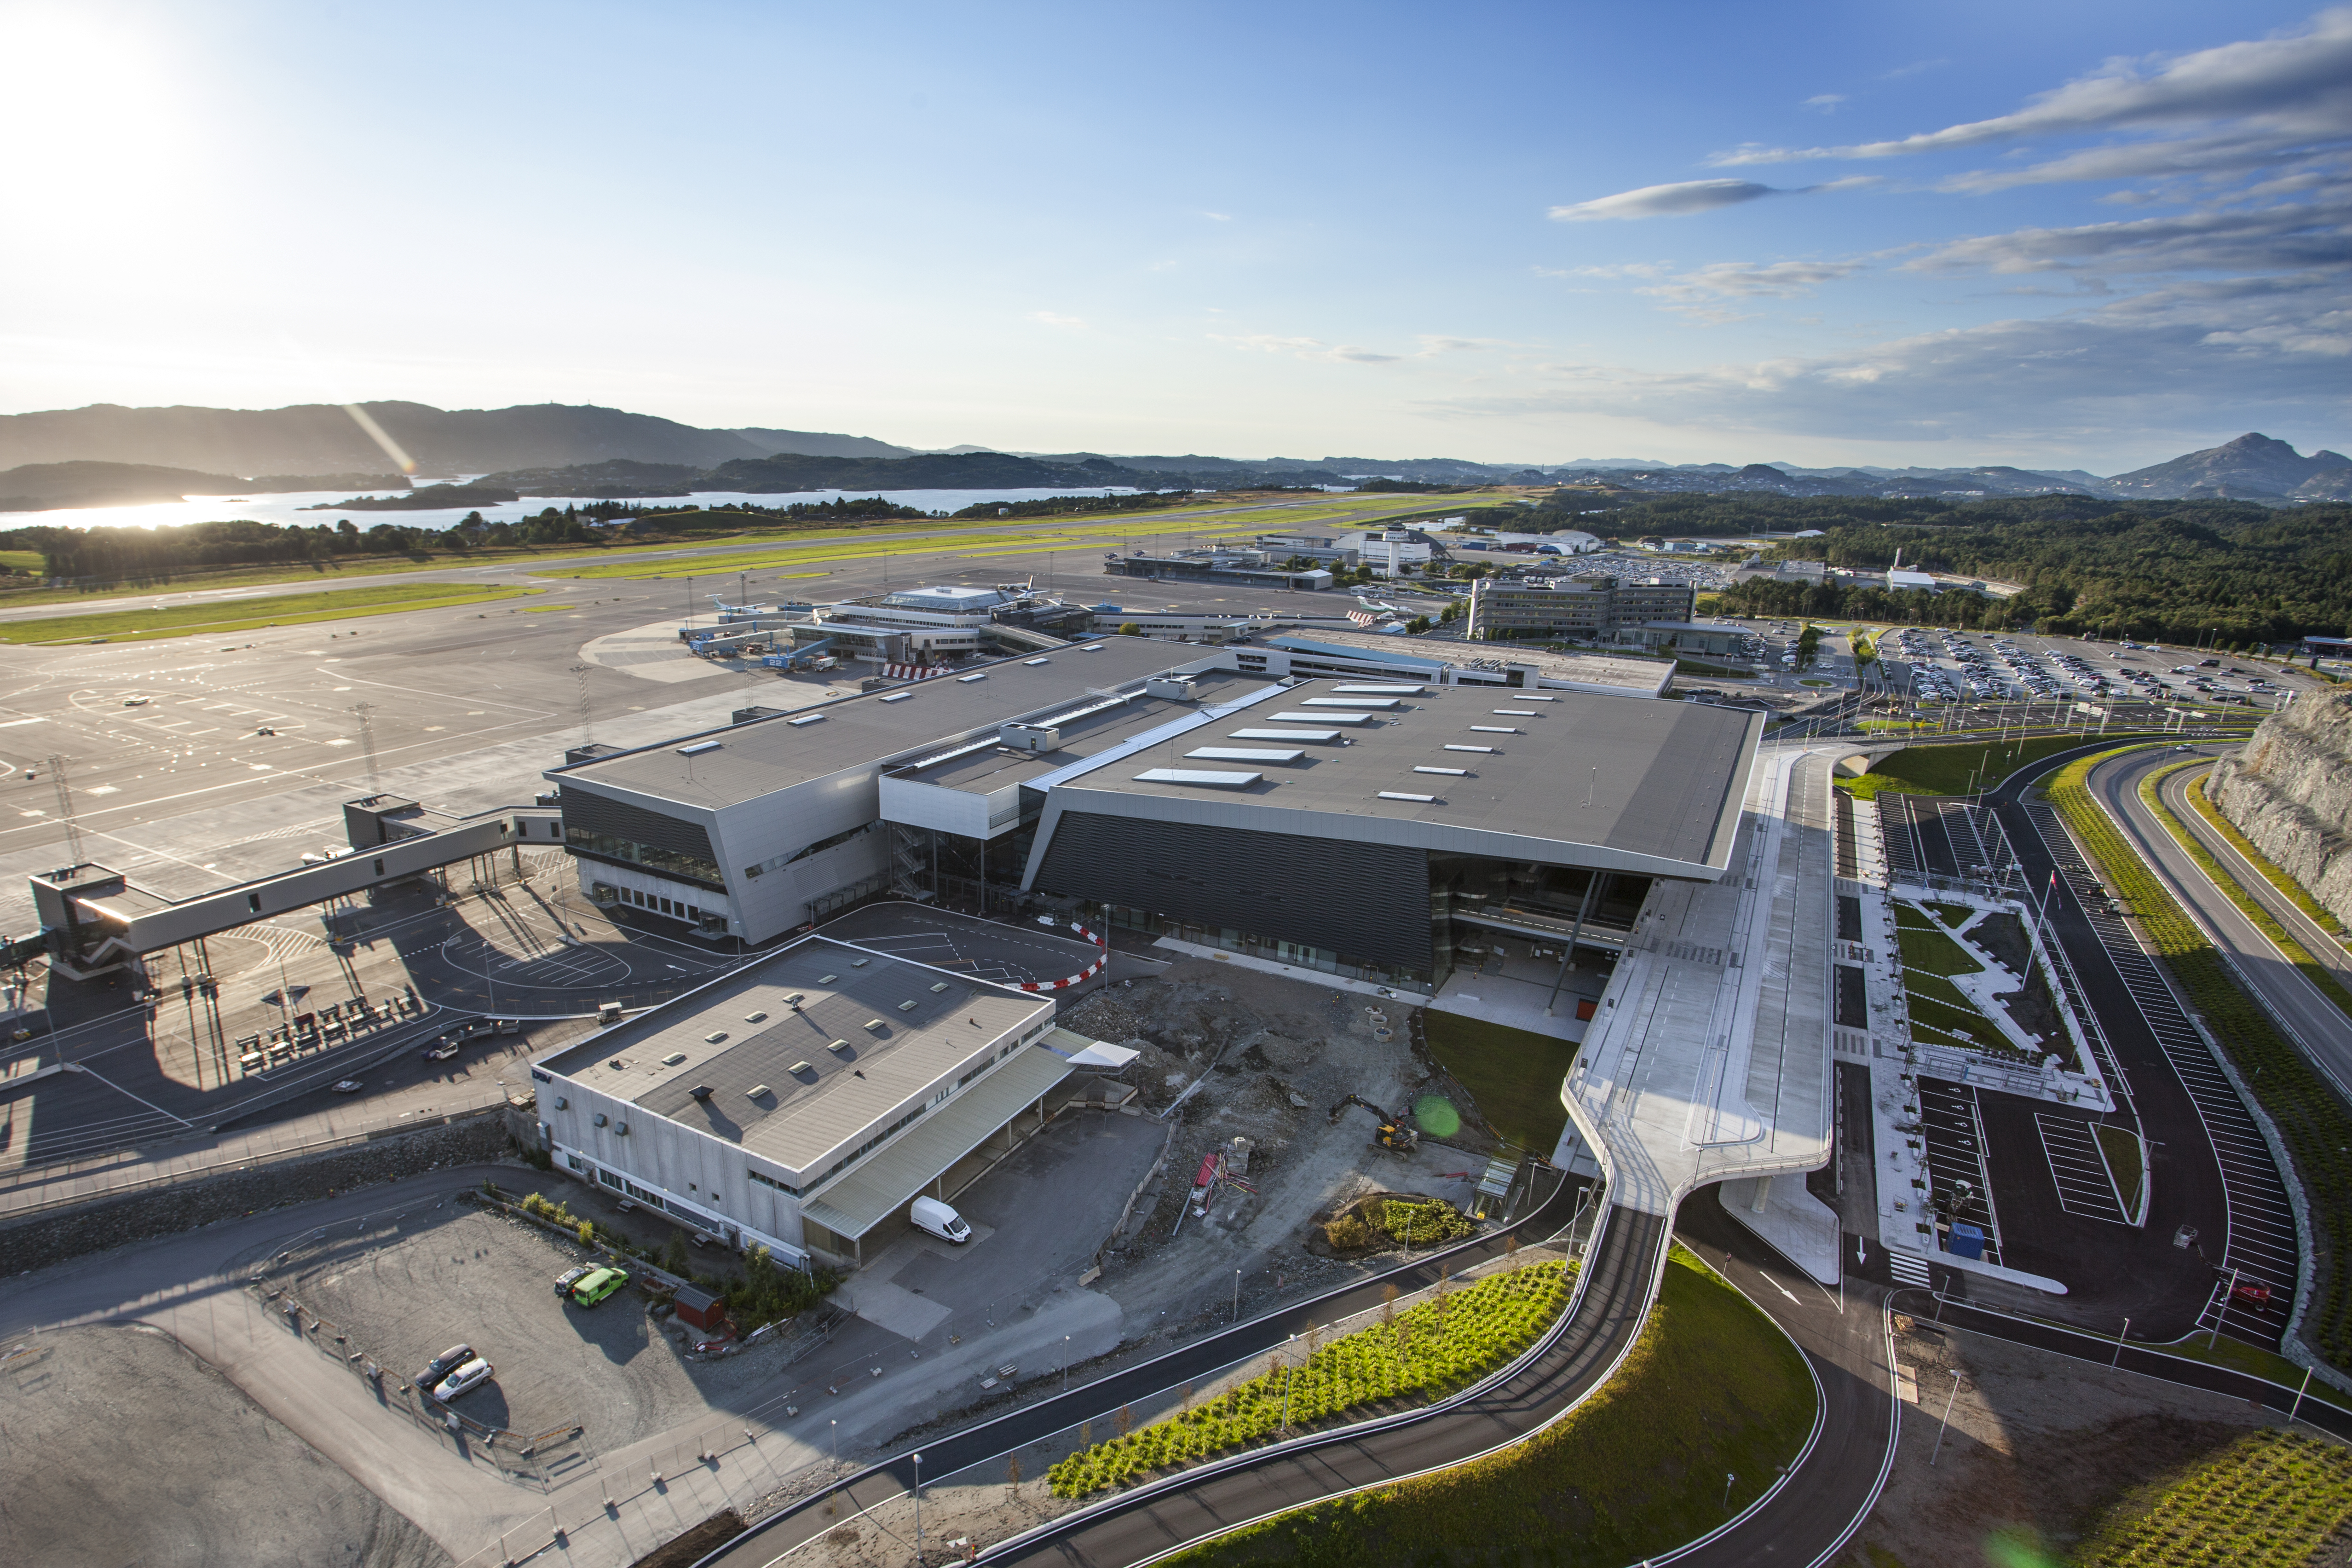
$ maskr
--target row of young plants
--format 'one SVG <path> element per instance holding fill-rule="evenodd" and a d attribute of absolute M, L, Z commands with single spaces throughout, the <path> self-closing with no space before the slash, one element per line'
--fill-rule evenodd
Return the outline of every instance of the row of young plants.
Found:
<path fill-rule="evenodd" d="M 2143 1506 L 2121 1507 L 2072 1557 L 2081 1568 L 2205 1568 L 2223 1562 L 2240 1568 L 2296 1568 L 2317 1560 L 2322 1548 L 2352 1517 L 2352 1452 L 2305 1436 L 2273 1427 L 2250 1432 L 2159 1491 Z"/>
<path fill-rule="evenodd" d="M 1570 1300 L 1570 1266 L 1554 1260 L 1511 1269 L 1460 1289 L 1442 1279 L 1432 1300 L 1401 1312 L 1384 1304 L 1381 1321 L 1322 1345 L 1312 1330 L 1296 1350 L 1276 1353 L 1266 1372 L 1195 1406 L 1188 1399 L 1180 1414 L 1078 1451 L 1050 1468 L 1047 1476 L 1055 1496 L 1079 1498 L 1250 1444 L 1279 1430 L 1312 1426 L 1329 1417 L 1406 1398 L 1433 1400 L 1474 1382 L 1529 1347 Z"/>
<path fill-rule="evenodd" d="M 2352 1115 L 2298 1051 L 2278 1034 L 2262 1007 L 2236 982 L 2224 959 L 2167 890 L 2095 799 L 2085 781 L 2093 767 L 2132 748 L 2120 748 L 2074 762 L 2053 777 L 2044 793 L 2113 889 L 2120 893 L 2147 939 L 2276 1127 L 2295 1168 L 2285 1179 L 2301 1181 L 2318 1247 L 2316 1288 L 2302 1330 L 2315 1351 L 2338 1369 L 2352 1371 Z"/>

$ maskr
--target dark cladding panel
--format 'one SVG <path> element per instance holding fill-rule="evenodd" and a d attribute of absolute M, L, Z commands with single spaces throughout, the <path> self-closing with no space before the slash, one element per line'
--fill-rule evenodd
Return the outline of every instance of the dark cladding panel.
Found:
<path fill-rule="evenodd" d="M 1425 850 L 1189 824 L 1163 823 L 1071 811 L 1061 816 L 1036 879 L 1041 890 L 1153 911 L 1200 925 L 1231 928 L 1376 962 L 1426 971 L 1433 962 Z"/>
<path fill-rule="evenodd" d="M 560 790 L 561 806 L 567 835 L 573 829 L 625 839 L 715 864 L 716 857 L 705 829 L 700 824 L 676 819 L 568 784 Z"/>

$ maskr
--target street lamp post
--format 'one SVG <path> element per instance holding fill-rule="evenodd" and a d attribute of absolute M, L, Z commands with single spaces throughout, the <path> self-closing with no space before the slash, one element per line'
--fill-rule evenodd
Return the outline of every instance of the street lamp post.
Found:
<path fill-rule="evenodd" d="M 919 1568 L 924 1559 L 923 1531 L 920 1510 L 922 1493 L 920 1475 L 921 1455 L 918 1450 L 912 1456 L 914 1467 L 914 1499 L 915 1530 L 917 1540 L 916 1562 Z"/>
<path fill-rule="evenodd" d="M 2120 1351 L 2128 1336 L 2130 1319 L 2127 1315 L 2123 1321 L 2123 1330 L 2117 1340 L 2116 1352 L 2111 1360 L 2111 1368 L 2119 1365 Z"/>
<path fill-rule="evenodd" d="M 1940 1452 L 1941 1444 L 1948 1430 L 1949 1418 L 1962 1378 L 1961 1373 L 1956 1370 L 1952 1373 L 1953 1384 L 1949 1394 L 1936 1444 L 1931 1453 L 1930 1467 L 1934 1468 Z"/>

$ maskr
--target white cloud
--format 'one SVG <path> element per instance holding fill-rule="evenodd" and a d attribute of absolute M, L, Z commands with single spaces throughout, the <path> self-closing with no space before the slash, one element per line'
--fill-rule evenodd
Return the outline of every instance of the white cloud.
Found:
<path fill-rule="evenodd" d="M 1203 210 L 1200 216 L 1217 222 L 1225 223 L 1234 221 L 1232 215 L 1213 211 Z"/>
<path fill-rule="evenodd" d="M 1245 350 L 1286 355 L 1302 359 L 1362 363 L 1393 363 L 1403 356 L 1378 353 L 1349 344 L 1330 345 L 1316 338 L 1269 334 L 1248 334 L 1234 335 L 1212 333 L 1211 340 Z"/>
<path fill-rule="evenodd" d="M 1031 311 L 1029 319 L 1048 326 L 1069 329 L 1084 329 L 1087 324 L 1083 319 L 1043 310 Z"/>
<path fill-rule="evenodd" d="M 1685 216 L 1717 209 L 1785 193 L 1767 185 L 1741 180 L 1716 179 L 1647 186 L 1581 203 L 1550 208 L 1549 216 L 1558 221 L 1586 221 L 1643 218 L 1664 216 Z"/>
<path fill-rule="evenodd" d="M 1802 101 L 1799 107 L 1827 114 L 1834 112 L 1837 106 L 1846 100 L 1845 94 L 1823 93 L 1815 95 Z"/>
<path fill-rule="evenodd" d="M 2014 174 L 1980 176 L 1980 189 L 2032 180 L 2134 177 L 2129 169 L 2249 167 L 2266 160 L 2302 157 L 2352 139 L 2352 7 L 2323 11 L 2299 34 L 2233 43 L 2164 59 L 2116 59 L 2095 74 L 2065 84 L 2015 112 L 1895 140 L 1800 149 L 1747 146 L 1708 160 L 1717 166 L 1738 167 L 1811 159 L 1879 159 L 1969 148 L 2032 137 L 2104 132 L 2175 132 L 2171 139 L 2098 149 Z"/>
<path fill-rule="evenodd" d="M 1640 288 L 1638 293 L 1672 300 L 1691 300 L 1700 298 L 1788 298 L 1808 294 L 1821 284 L 1842 279 L 1861 268 L 1861 261 L 1789 261 L 1774 263 L 1721 262 L 1682 274 L 1666 282 Z"/>
<path fill-rule="evenodd" d="M 2284 277 L 2181 284 L 2056 316 L 1923 333 L 1847 355 L 1780 359 L 1665 373 L 1569 363 L 1538 367 L 1518 391 L 1426 405 L 1427 412 L 1462 416 L 1574 414 L 1633 417 L 1682 427 L 1842 438 L 2003 442 L 2061 449 L 2152 437 L 2210 444 L 2216 421 L 2235 429 L 2289 424 L 2340 425 L 2346 355 L 2352 353 L 2352 317 L 2335 278 L 2314 271 Z"/>
<path fill-rule="evenodd" d="M 2000 274 L 2094 268 L 2109 273 L 2262 272 L 2342 267 L 2352 252 L 2352 192 L 2326 202 L 2283 205 L 2251 211 L 2230 209 L 2063 228 L 2034 228 L 1951 242 L 1905 263 L 1906 270 L 1945 273 L 1982 270 Z"/>

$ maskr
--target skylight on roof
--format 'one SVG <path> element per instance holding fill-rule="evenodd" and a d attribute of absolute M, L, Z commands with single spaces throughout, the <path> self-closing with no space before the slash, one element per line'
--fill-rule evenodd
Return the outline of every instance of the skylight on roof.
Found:
<path fill-rule="evenodd" d="M 1235 789 L 1245 788 L 1264 778 L 1262 773 L 1154 768 L 1134 775 L 1136 782 L 1164 784 L 1190 786 Z"/>
<path fill-rule="evenodd" d="M 677 748 L 677 753 L 682 756 L 692 757 L 720 749 L 722 742 L 716 740 L 709 740 Z"/>
<path fill-rule="evenodd" d="M 1378 798 L 1390 800 L 1426 804 L 1434 803 L 1437 797 L 1427 795 L 1383 791 L 1378 793 Z"/>
<path fill-rule="evenodd" d="M 1441 748 L 1450 752 L 1464 752 L 1493 753 L 1496 748 L 1487 745 L 1477 745 L 1447 743 Z"/>
<path fill-rule="evenodd" d="M 827 715 L 822 713 L 813 713 L 787 720 L 790 727 L 800 727 L 824 721 Z"/>
<path fill-rule="evenodd" d="M 985 672 L 982 672 L 957 678 L 959 682 L 967 684 L 983 680 L 988 678 Z"/>
<path fill-rule="evenodd" d="M 1517 734 L 1521 732 L 1517 727 L 1472 725 L 1468 727 L 1472 732 L 1479 732 Z"/>
<path fill-rule="evenodd" d="M 908 700 L 917 693 L 910 691 L 901 691 L 882 696 L 879 700 L 885 703 L 894 703 Z"/>
<path fill-rule="evenodd" d="M 1025 667 L 1034 667 L 1047 664 L 1051 660 L 1045 657 L 1039 657 L 1023 661 Z"/>
<path fill-rule="evenodd" d="M 1417 765 L 1412 770 L 1418 773 L 1430 774 L 1441 774 L 1459 776 L 1467 776 L 1467 769 L 1424 765 Z"/>

